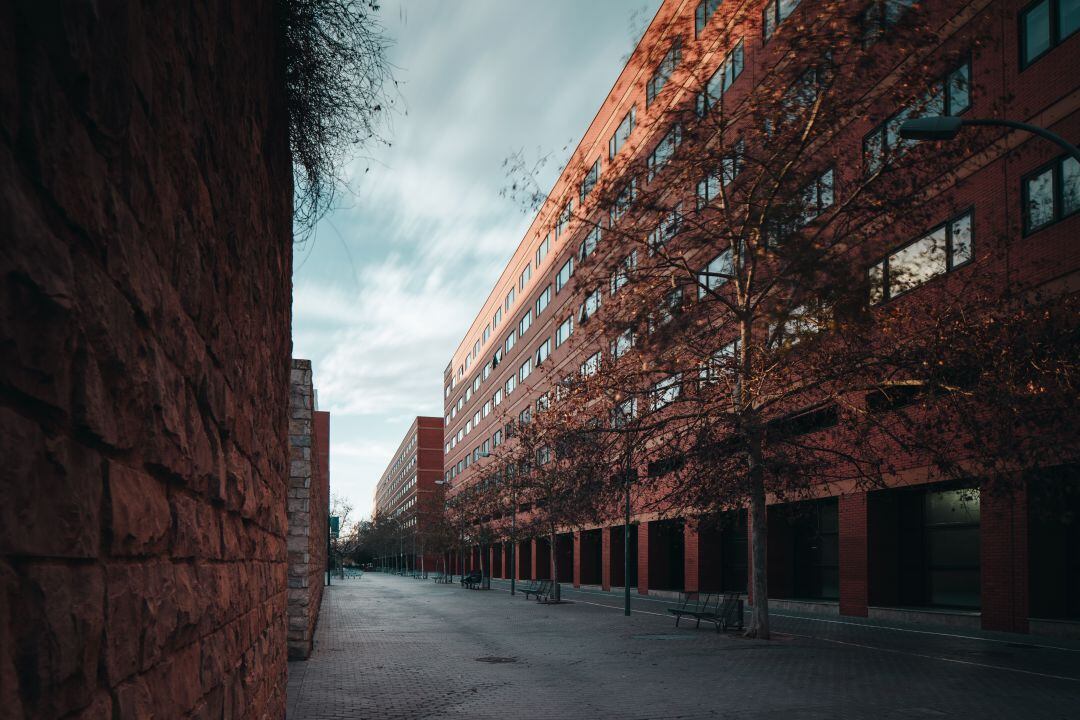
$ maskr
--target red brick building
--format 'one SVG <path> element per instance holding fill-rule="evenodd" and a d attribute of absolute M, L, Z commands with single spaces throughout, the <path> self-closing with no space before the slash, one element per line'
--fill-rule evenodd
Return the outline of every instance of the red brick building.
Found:
<path fill-rule="evenodd" d="M 670 0 L 664 2 L 457 349 L 444 376 L 444 477 L 453 492 L 475 476 L 473 466 L 506 443 L 506 421 L 529 411 L 547 390 L 529 372 L 544 360 L 574 372 L 588 353 L 560 346 L 573 329 L 574 311 L 589 300 L 571 281 L 575 259 L 587 253 L 589 227 L 567 222 L 573 202 L 584 199 L 599 177 L 620 171 L 619 155 L 645 156 L 664 132 L 656 129 L 667 78 L 681 72 L 708 78 L 727 63 L 731 72 L 723 87 L 737 98 L 749 93 L 772 62 L 770 39 L 794 30 L 815 3 L 784 0 L 733 2 Z M 800 502 L 796 519 L 784 521 L 792 507 L 775 504 L 769 510 L 769 589 L 776 606 L 848 615 L 921 620 L 1020 632 L 1075 632 L 1080 615 L 1080 536 L 1076 522 L 1034 522 L 1029 500 L 1043 493 L 1043 485 L 1029 485 L 1008 500 L 927 481 L 926 471 L 897 475 L 895 488 L 847 493 Z M 1016 119 L 1047 127 L 1075 143 L 1080 135 L 1080 82 L 1070 66 L 1080 49 L 1076 4 L 1060 0 L 987 2 L 983 0 L 923 3 L 928 25 L 937 29 L 922 51 L 931 65 L 935 48 L 966 58 L 943 72 L 965 78 L 966 92 L 950 98 L 945 114 Z M 1052 293 L 1077 289 L 1080 256 L 1075 239 L 1080 229 L 1080 168 L 1054 145 L 1021 133 L 1009 133 L 982 153 L 957 164 L 951 185 L 940 189 L 941 218 L 975 217 L 981 238 L 993 233 L 1009 239 L 989 268 L 1006 282 L 1021 278 Z M 720 529 L 699 529 L 695 518 L 659 519 L 639 509 L 631 528 L 631 583 L 641 594 L 703 589 L 745 591 L 748 571 L 745 510 Z M 607 588 L 623 585 L 622 522 L 614 517 L 610 526 L 569 530 L 556 542 L 564 581 Z M 861 172 L 868 148 L 896 139 L 890 122 L 900 110 L 881 108 L 853 121 L 831 153 L 838 176 Z M 519 543 L 517 578 L 545 578 L 551 549 L 544 539 Z M 862 22 L 883 34 L 913 3 L 863 3 Z M 491 549 L 493 574 L 509 577 L 510 555 L 505 544 Z M 912 236 L 887 238 L 881 253 L 894 262 Z M 1076 470 L 1045 468 L 1046 483 L 1075 483 Z M 730 27 L 738 12 L 752 20 Z M 464 565 L 476 567 L 476 549 Z"/>
<path fill-rule="evenodd" d="M 399 520 L 400 534 L 397 555 L 378 559 L 380 565 L 407 570 L 434 570 L 438 555 L 424 549 L 425 520 L 431 512 L 442 511 L 437 499 L 442 497 L 441 488 L 435 484 L 442 478 L 442 443 L 443 427 L 442 418 L 418 416 L 413 422 L 397 449 L 392 460 L 378 482 L 375 495 L 375 515 Z"/>

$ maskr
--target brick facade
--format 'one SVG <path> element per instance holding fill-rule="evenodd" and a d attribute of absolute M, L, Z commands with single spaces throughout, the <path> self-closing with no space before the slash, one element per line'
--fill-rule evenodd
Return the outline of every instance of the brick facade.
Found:
<path fill-rule="evenodd" d="M 5 4 L 0 9 L 0 97 L 0 454 L 6 464 L 0 488 L 0 706 L 5 717 L 283 717 L 285 704 L 287 400 L 292 268 L 291 179 L 284 92 L 273 1 L 204 7 L 185 3 Z"/>

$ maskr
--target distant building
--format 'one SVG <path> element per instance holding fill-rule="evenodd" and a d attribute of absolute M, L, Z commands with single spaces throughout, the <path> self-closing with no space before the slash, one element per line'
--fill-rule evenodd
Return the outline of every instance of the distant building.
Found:
<path fill-rule="evenodd" d="M 390 463 L 377 484 L 375 496 L 375 517 L 389 517 L 399 521 L 400 532 L 398 551 L 394 556 L 379 558 L 379 563 L 408 570 L 413 568 L 431 570 L 435 567 L 435 555 L 424 551 L 422 534 L 431 512 L 441 512 L 442 508 L 433 506 L 440 494 L 436 483 L 442 476 L 442 448 L 443 422 L 441 418 L 418 416 L 413 422 L 401 442 Z"/>

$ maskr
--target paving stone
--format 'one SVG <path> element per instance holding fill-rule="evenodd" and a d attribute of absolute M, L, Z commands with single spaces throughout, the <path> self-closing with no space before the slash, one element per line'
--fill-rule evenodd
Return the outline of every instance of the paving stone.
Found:
<path fill-rule="evenodd" d="M 998 633 L 960 634 L 876 623 L 775 614 L 773 641 L 755 641 L 703 628 L 675 627 L 664 602 L 635 597 L 632 617 L 622 616 L 619 594 L 565 589 L 569 602 L 551 607 L 507 595 L 506 584 L 496 581 L 489 593 L 371 572 L 358 580 L 337 581 L 325 593 L 311 659 L 289 663 L 288 720 L 336 718 L 616 718 L 630 720 L 653 718 L 847 719 L 960 718 L 1075 718 L 1080 702 L 1080 644 Z"/>

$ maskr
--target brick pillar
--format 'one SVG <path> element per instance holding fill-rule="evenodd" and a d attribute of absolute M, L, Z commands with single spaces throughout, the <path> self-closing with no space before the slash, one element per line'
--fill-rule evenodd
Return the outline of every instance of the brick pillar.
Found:
<path fill-rule="evenodd" d="M 573 531 L 573 578 L 572 583 L 575 588 L 581 587 L 581 560 L 582 540 L 580 531 Z"/>
<path fill-rule="evenodd" d="M 980 495 L 981 581 L 981 620 L 983 629 L 1028 633 L 1028 593 L 1027 512 L 1028 496 L 1026 484 L 1010 493 L 992 492 L 985 484 Z"/>
<path fill-rule="evenodd" d="M 531 576 L 534 580 L 538 577 L 537 572 L 537 567 L 538 543 L 536 538 L 532 538 L 530 541 L 531 546 L 530 557 L 530 562 L 531 566 L 530 570 Z"/>
<path fill-rule="evenodd" d="M 649 522 L 641 522 L 638 526 L 637 534 L 638 548 L 637 562 L 638 570 L 638 590 L 639 594 L 648 594 L 649 562 Z"/>
<path fill-rule="evenodd" d="M 840 495 L 839 500 L 839 607 L 840 614 L 865 617 L 868 615 L 869 584 L 868 579 L 868 516 L 867 512 L 868 494 L 864 492 Z"/>
<path fill-rule="evenodd" d="M 611 588 L 611 565 L 612 559 L 611 546 L 612 542 L 611 537 L 611 528 L 603 528 L 601 532 L 602 540 L 602 566 L 601 570 L 602 580 L 602 589 L 608 592 Z"/>
<path fill-rule="evenodd" d="M 698 527 L 698 520 L 694 518 L 686 518 L 684 524 L 684 592 L 697 592 L 700 587 L 700 537 Z"/>

